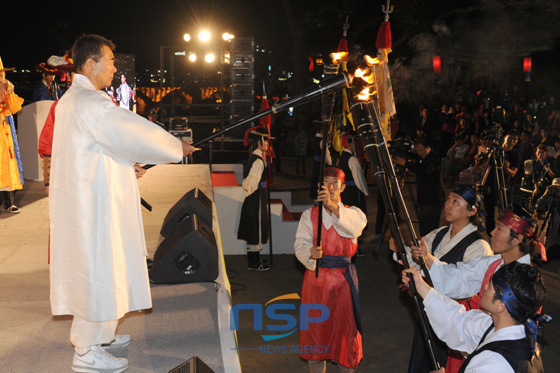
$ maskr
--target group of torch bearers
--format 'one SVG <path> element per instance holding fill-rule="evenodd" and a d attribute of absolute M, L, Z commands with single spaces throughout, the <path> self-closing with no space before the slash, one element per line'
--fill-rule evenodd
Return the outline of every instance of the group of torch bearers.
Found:
<path fill-rule="evenodd" d="M 543 247 L 535 232 L 536 221 L 530 213 L 516 204 L 503 209 L 494 230 L 488 233 L 490 244 L 479 233 L 483 203 L 476 190 L 469 186 L 459 186 L 450 193 L 445 207 L 445 218 L 450 224 L 435 230 L 419 240 L 408 212 L 386 143 L 388 132 L 383 126 L 384 113 L 380 106 L 377 74 L 381 73 L 382 60 L 363 56 L 353 74 L 343 71 L 324 80 L 321 84 L 271 108 L 256 116 L 274 114 L 290 106 L 299 105 L 321 95 L 323 100 L 322 123 L 322 138 L 326 140 L 333 131 L 332 125 L 335 103 L 347 101 L 349 112 L 344 114 L 357 134 L 373 170 L 391 228 L 390 248 L 398 253 L 399 262 L 403 267 L 403 288 L 411 294 L 418 319 L 418 329 L 414 339 L 409 370 L 413 372 L 543 371 L 536 340 L 539 323 L 547 321 L 548 316 L 539 314 L 547 293 L 539 268 L 531 264 L 531 257 L 538 252 L 543 252 Z M 299 356 L 309 361 L 309 372 L 325 372 L 327 359 L 337 363 L 340 372 L 356 372 L 362 358 L 362 327 L 356 271 L 351 261 L 357 250 L 357 240 L 367 223 L 367 217 L 357 206 L 345 206 L 339 196 L 345 188 L 345 174 L 341 169 L 327 165 L 325 161 L 328 143 L 322 147 L 317 205 L 302 214 L 296 235 L 295 248 L 296 257 L 306 268 L 302 292 L 302 303 L 326 305 L 331 313 L 327 320 L 300 331 L 300 345 L 305 346 L 329 346 L 329 348 L 304 350 Z M 340 63 L 336 58 L 346 58 L 346 53 L 336 55 L 334 62 Z M 405 242 L 405 235 L 411 242 L 409 247 Z M 403 235 L 403 227 L 409 232 Z M 260 139 L 265 143 L 266 135 Z"/>

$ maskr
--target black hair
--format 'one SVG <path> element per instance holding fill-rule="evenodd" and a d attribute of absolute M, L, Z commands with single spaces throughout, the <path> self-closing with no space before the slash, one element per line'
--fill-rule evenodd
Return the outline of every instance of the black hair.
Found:
<path fill-rule="evenodd" d="M 413 143 L 415 147 L 419 145 L 423 145 L 424 147 L 428 147 L 430 146 L 429 141 L 426 136 L 419 136 L 414 139 Z"/>
<path fill-rule="evenodd" d="M 542 306 L 547 296 L 547 291 L 542 274 L 539 268 L 528 264 L 524 264 L 514 261 L 502 267 L 499 271 L 505 271 L 505 276 L 508 283 L 518 301 L 528 310 L 531 315 L 536 315 Z M 527 319 L 516 319 L 517 322 L 523 324 Z"/>
<path fill-rule="evenodd" d="M 85 63 L 90 58 L 97 62 L 102 58 L 102 50 L 103 46 L 108 46 L 112 50 L 116 49 L 113 42 L 101 36 L 92 34 L 80 36 L 74 43 L 72 50 L 72 55 L 76 72 L 80 71 Z"/>
<path fill-rule="evenodd" d="M 521 235 L 510 229 L 510 240 L 516 238 L 521 238 L 521 242 L 519 244 L 520 251 L 524 254 L 530 254 L 531 258 L 536 254 L 537 243 L 533 237 L 526 237 Z M 512 204 L 507 208 L 511 211 L 516 215 L 522 218 L 525 222 L 529 224 L 533 230 L 534 230 L 537 225 L 537 221 L 532 213 L 527 210 L 521 206 L 517 204 Z"/>

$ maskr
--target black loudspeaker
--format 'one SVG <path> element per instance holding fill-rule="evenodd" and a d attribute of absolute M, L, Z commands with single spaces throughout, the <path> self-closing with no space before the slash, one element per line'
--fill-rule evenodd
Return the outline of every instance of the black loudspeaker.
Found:
<path fill-rule="evenodd" d="M 196 214 L 192 214 L 179 223 L 167 238 L 162 241 L 155 253 L 150 274 L 150 278 L 154 283 L 163 284 L 198 282 L 213 282 L 218 276 L 218 251 L 213 231 Z"/>
<path fill-rule="evenodd" d="M 201 359 L 194 355 L 192 358 L 169 371 L 168 373 L 214 373 L 214 371 L 205 364 Z"/>
<path fill-rule="evenodd" d="M 160 233 L 163 237 L 167 237 L 179 223 L 189 216 L 195 214 L 207 225 L 211 228 L 212 226 L 212 201 L 197 188 L 194 188 L 183 196 L 168 212 L 164 220 Z"/>

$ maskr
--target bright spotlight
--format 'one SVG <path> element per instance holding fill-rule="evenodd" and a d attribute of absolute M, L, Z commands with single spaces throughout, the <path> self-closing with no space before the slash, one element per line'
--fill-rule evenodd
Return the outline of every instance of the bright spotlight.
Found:
<path fill-rule="evenodd" d="M 184 40 L 188 42 L 192 39 L 191 38 L 190 34 L 186 33 L 184 35 Z"/>
<path fill-rule="evenodd" d="M 215 59 L 215 55 L 212 53 L 208 53 L 205 57 L 205 61 L 208 63 L 210 63 L 214 61 Z"/>
<path fill-rule="evenodd" d="M 234 35 L 231 34 L 227 32 L 226 32 L 224 33 L 223 33 L 222 37 L 224 41 L 228 41 L 234 38 Z"/>
<path fill-rule="evenodd" d="M 191 52 L 191 54 L 190 52 L 188 58 L 191 62 L 195 62 L 197 58 L 196 54 Z"/>
<path fill-rule="evenodd" d="M 201 31 L 199 35 L 199 39 L 203 42 L 206 42 L 210 40 L 210 33 L 208 31 L 204 30 L 205 31 Z"/>

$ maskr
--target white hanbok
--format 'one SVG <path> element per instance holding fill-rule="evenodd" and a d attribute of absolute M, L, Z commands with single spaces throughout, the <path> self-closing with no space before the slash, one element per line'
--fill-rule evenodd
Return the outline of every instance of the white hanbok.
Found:
<path fill-rule="evenodd" d="M 493 322 L 489 314 L 481 310 L 474 310 L 466 311 L 462 305 L 431 289 L 423 302 L 428 317 L 434 331 L 438 338 L 447 343 L 450 348 L 470 354 L 475 351 L 483 336 Z M 500 354 L 487 349 L 473 357 L 466 368 L 465 373 L 480 373 L 493 372 L 508 373 L 514 371 L 505 358 Z M 480 347 L 484 346 L 491 342 L 522 339 L 526 337 L 524 325 L 515 325 L 497 330 L 493 328 L 488 334 Z"/>
<path fill-rule="evenodd" d="M 50 242 L 51 258 L 50 273 L 52 314 L 57 315 L 69 314 L 91 321 L 117 320 L 130 311 L 151 308 L 151 300 L 146 261 L 147 254 L 141 215 L 140 198 L 133 163 L 163 163 L 180 161 L 183 155 L 181 141 L 146 119 L 116 106 L 105 92 L 97 90 L 87 77 L 76 73 L 72 86 L 60 100 L 56 108 L 52 155 L 49 206 L 50 216 Z"/>
<path fill-rule="evenodd" d="M 464 299 L 469 298 L 478 293 L 481 289 L 485 274 L 491 264 L 498 260 L 502 261 L 496 270 L 504 263 L 501 255 L 476 257 L 464 262 L 460 262 L 455 265 L 442 262 L 435 258 L 429 271 L 434 287 L 439 292 L 451 298 L 458 299 Z M 530 254 L 526 254 L 517 261 L 523 264 L 531 264 Z"/>

